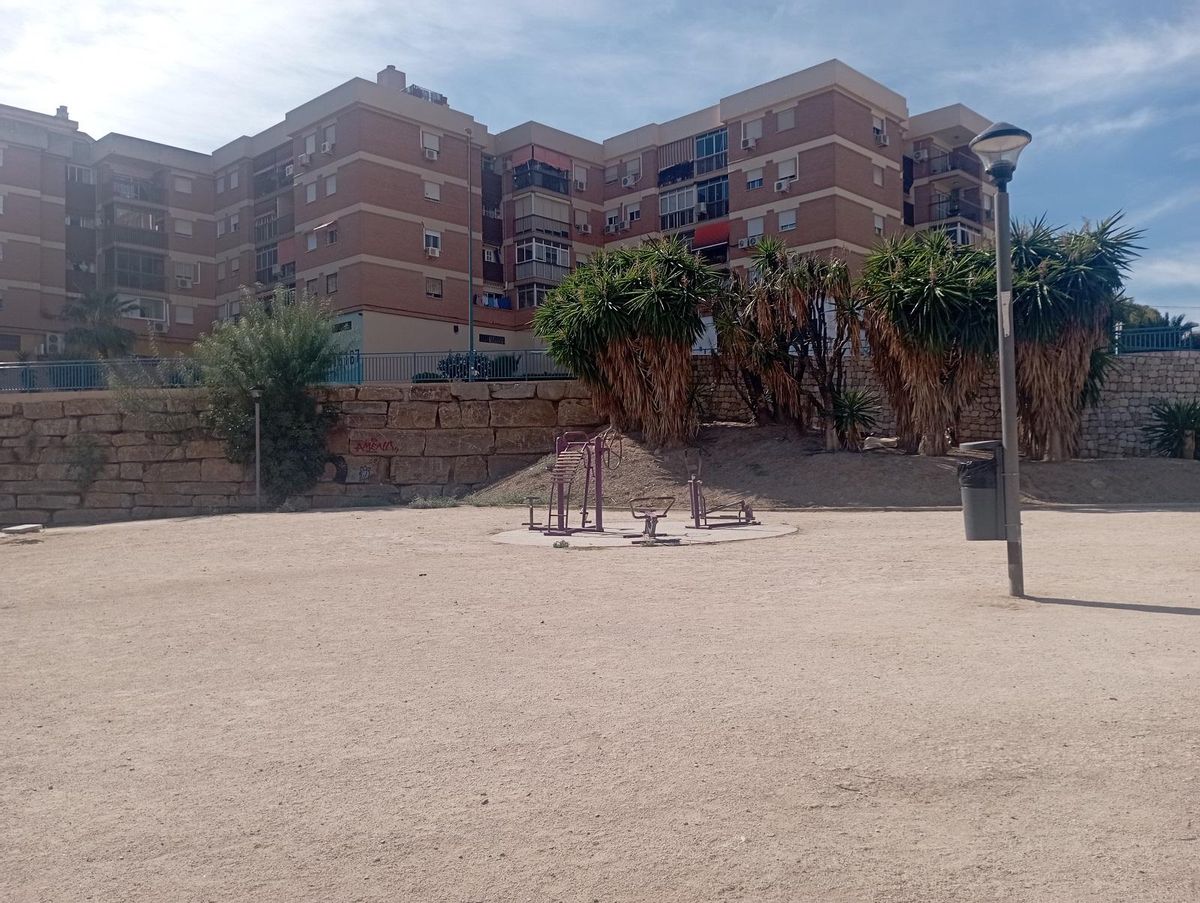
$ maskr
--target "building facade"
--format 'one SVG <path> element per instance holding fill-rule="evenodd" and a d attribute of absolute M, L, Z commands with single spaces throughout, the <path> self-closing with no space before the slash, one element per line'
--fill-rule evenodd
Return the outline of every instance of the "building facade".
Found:
<path fill-rule="evenodd" d="M 366 351 L 465 350 L 471 305 L 479 350 L 519 350 L 536 344 L 529 325 L 535 308 L 564 277 L 599 248 L 635 244 L 658 235 L 678 235 L 710 261 L 743 268 L 761 235 L 778 235 L 799 250 L 840 254 L 856 267 L 880 238 L 908 228 L 942 228 L 964 244 L 989 239 L 992 192 L 965 143 L 989 121 L 957 104 L 910 117 L 904 97 L 835 59 L 736 94 L 669 122 L 646 125 L 598 143 L 533 121 L 496 133 L 389 65 L 373 81 L 353 79 L 287 113 L 282 122 L 205 154 L 115 134 L 92 140 L 61 108 L 54 117 L 0 105 L 0 360 L 57 356 L 64 352 L 62 308 L 68 299 L 93 290 L 118 292 L 143 351 L 184 349 L 216 321 L 238 317 L 247 290 L 261 296 L 277 287 L 329 298 L 351 346 Z"/>

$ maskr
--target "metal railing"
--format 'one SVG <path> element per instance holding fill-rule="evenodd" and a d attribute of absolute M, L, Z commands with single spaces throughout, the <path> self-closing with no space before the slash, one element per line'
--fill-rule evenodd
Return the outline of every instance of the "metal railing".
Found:
<path fill-rule="evenodd" d="M 516 218 L 514 222 L 514 234 L 519 235 L 529 232 L 533 232 L 562 237 L 567 237 L 570 233 L 570 227 L 569 223 L 534 214 Z"/>
<path fill-rule="evenodd" d="M 1175 327 L 1125 327 L 1119 324 L 1114 330 L 1113 343 L 1113 352 L 1119 354 L 1191 350 L 1200 350 L 1200 333 L 1192 332 L 1191 328 Z"/>
<path fill-rule="evenodd" d="M 545 262 L 536 260 L 517 263 L 515 267 L 515 279 L 519 280 L 534 278 L 558 284 L 570 273 L 569 268 L 559 266 Z"/>
<path fill-rule="evenodd" d="M 89 360 L 0 363 L 0 393 L 91 390 L 146 386 L 189 387 L 198 385 L 200 380 L 199 368 L 194 362 L 184 359 L 130 359 L 126 360 Z"/>
<path fill-rule="evenodd" d="M 964 172 L 977 178 L 982 178 L 982 167 L 980 161 L 972 155 L 954 151 L 954 152 L 935 155 L 930 157 L 917 171 L 917 177 L 937 175 L 953 172 Z"/>
<path fill-rule="evenodd" d="M 969 201 L 957 199 L 944 199 L 933 202 L 929 209 L 931 222 L 958 217 L 970 220 L 980 224 L 984 223 L 984 212 L 981 207 Z"/>

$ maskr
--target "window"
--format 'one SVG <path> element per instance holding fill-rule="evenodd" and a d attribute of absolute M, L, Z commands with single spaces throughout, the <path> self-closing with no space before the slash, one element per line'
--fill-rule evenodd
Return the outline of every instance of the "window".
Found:
<path fill-rule="evenodd" d="M 338 276 L 336 272 L 335 273 L 327 274 L 325 278 L 325 291 L 328 296 L 336 293 L 338 288 Z"/>
<path fill-rule="evenodd" d="M 884 167 L 877 165 L 873 165 L 873 181 L 876 186 L 884 186 Z"/>
<path fill-rule="evenodd" d="M 3 166 L 4 156 L 4 148 L 0 146 L 0 166 Z"/>
<path fill-rule="evenodd" d="M 695 174 L 699 175 L 727 166 L 727 149 L 728 137 L 726 128 L 721 128 L 696 136 L 695 141 Z"/>
<path fill-rule="evenodd" d="M 175 230 L 176 234 L 191 237 L 193 234 L 193 225 L 192 221 L 181 219 L 175 219 Z"/>
<path fill-rule="evenodd" d="M 530 238 L 516 243 L 516 260 L 518 264 L 535 261 L 565 268 L 569 267 L 569 246 L 539 238 Z"/>
<path fill-rule="evenodd" d="M 759 118 L 742 122 L 742 133 L 744 141 L 756 141 L 762 138 L 763 130 L 763 119 Z"/>
<path fill-rule="evenodd" d="M 695 186 L 687 187 L 660 195 L 660 229 L 664 230 L 678 228 L 691 224 L 695 217 Z"/>
<path fill-rule="evenodd" d="M 795 157 L 779 161 L 777 179 L 782 180 L 786 179 L 793 180 L 796 178 L 797 168 L 797 161 Z"/>
<path fill-rule="evenodd" d="M 0 351 L 4 351 L 13 352 L 21 350 L 21 340 L 19 335 L 15 334 L 0 334 Z"/>
<path fill-rule="evenodd" d="M 239 171 L 236 168 L 228 173 L 228 185 L 229 189 L 236 189 L 239 185 Z"/>
<path fill-rule="evenodd" d="M 4 257 L 4 246 L 3 242 L 0 242 L 0 261 L 3 261 Z"/>
<path fill-rule="evenodd" d="M 305 145 L 304 152 L 307 154 L 312 155 L 316 153 L 316 134 L 314 133 L 305 136 Z"/>
<path fill-rule="evenodd" d="M 429 200 L 440 202 L 441 198 L 440 193 L 440 184 L 434 182 L 424 181 L 424 197 Z"/>
<path fill-rule="evenodd" d="M 605 168 L 604 178 L 605 184 L 615 182 L 619 179 L 619 169 L 617 165 L 610 165 Z"/>
<path fill-rule="evenodd" d="M 218 237 L 225 235 L 227 228 L 227 218 L 222 218 L 217 220 L 216 227 L 216 233 Z"/>
<path fill-rule="evenodd" d="M 879 136 L 885 134 L 886 128 L 886 123 L 883 117 L 877 116 L 872 116 L 872 127 L 874 135 Z"/>
<path fill-rule="evenodd" d="M 229 218 L 229 229 L 230 233 L 235 233 L 239 231 L 239 214 L 231 214 Z"/>
<path fill-rule="evenodd" d="M 626 162 L 626 175 L 635 181 L 641 178 L 641 157 L 637 156 Z"/>
<path fill-rule="evenodd" d="M 573 177 L 574 181 L 585 189 L 586 189 L 588 172 L 586 166 L 576 164 L 573 167 Z"/>
<path fill-rule="evenodd" d="M 763 187 L 763 168 L 760 167 L 746 171 L 746 186 L 747 190 L 754 190 Z"/>
<path fill-rule="evenodd" d="M 538 307 L 545 299 L 550 292 L 554 290 L 554 286 L 537 283 L 519 286 L 517 290 L 518 296 L 518 309 L 528 309 Z"/>
<path fill-rule="evenodd" d="M 427 229 L 424 232 L 424 247 L 427 251 L 431 249 L 441 250 L 441 233 Z"/>
<path fill-rule="evenodd" d="M 430 277 L 427 277 L 425 281 L 425 293 L 427 297 L 442 299 L 444 292 L 444 284 L 442 279 Z"/>
<path fill-rule="evenodd" d="M 621 222 L 620 208 L 605 211 L 605 218 L 606 226 L 615 228 Z"/>
<path fill-rule="evenodd" d="M 308 279 L 305 284 L 305 293 L 310 296 L 315 296 L 317 292 L 318 280 L 314 278 L 312 279 Z"/>
<path fill-rule="evenodd" d="M 0 195 L 0 215 L 4 215 L 4 195 Z"/>
<path fill-rule="evenodd" d="M 724 175 L 704 182 L 700 182 L 695 185 L 698 217 L 702 219 L 711 219 L 725 216 L 728 212 L 728 177 Z"/>
<path fill-rule="evenodd" d="M 434 160 L 436 156 L 440 151 L 440 136 L 434 133 L 422 131 L 421 136 L 422 149 L 434 152 Z"/>
<path fill-rule="evenodd" d="M 783 131 L 795 127 L 795 107 L 776 112 L 776 127 L 777 131 Z"/>
<path fill-rule="evenodd" d="M 306 236 L 306 247 L 309 252 L 315 251 L 317 247 L 317 236 L 316 232 L 309 232 Z"/>
<path fill-rule="evenodd" d="M 506 342 L 506 337 L 497 335 L 480 333 L 478 336 L 478 342 L 486 344 L 493 344 L 504 345 Z"/>
<path fill-rule="evenodd" d="M 176 287 L 180 289 L 191 289 L 193 285 L 199 282 L 199 263 L 180 263 L 176 262 L 174 270 Z"/>
<path fill-rule="evenodd" d="M 239 272 L 240 268 L 240 258 L 235 257 L 230 260 L 229 268 L 231 273 Z"/>
<path fill-rule="evenodd" d="M 162 322 L 166 320 L 166 303 L 163 299 L 139 298 L 122 299 L 128 302 L 123 312 L 123 316 L 127 318 L 149 320 Z"/>
<path fill-rule="evenodd" d="M 336 224 L 327 228 L 326 233 L 326 245 L 333 245 L 337 243 L 339 239 L 338 229 Z"/>
<path fill-rule="evenodd" d="M 332 123 L 323 127 L 323 142 L 331 146 L 336 142 L 336 124 Z"/>
<path fill-rule="evenodd" d="M 336 173 L 326 177 L 325 182 L 325 193 L 326 197 L 336 194 L 337 188 L 337 178 Z"/>
<path fill-rule="evenodd" d="M 174 180 L 174 188 L 176 192 L 187 194 L 192 194 L 192 182 L 189 178 L 176 177 Z"/>
<path fill-rule="evenodd" d="M 636 202 L 626 205 L 626 217 L 630 223 L 640 220 L 641 215 L 640 206 L 640 202 Z"/>
<path fill-rule="evenodd" d="M 583 209 L 574 209 L 574 221 L 577 228 L 588 225 L 589 221 L 588 211 Z"/>
<path fill-rule="evenodd" d="M 96 224 L 94 215 L 86 214 L 73 214 L 66 216 L 65 221 L 66 225 L 81 228 L 86 228 L 90 229 L 95 228 Z M 0 195 L 0 213 L 3 213 L 3 199 Z"/>
<path fill-rule="evenodd" d="M 990 216 L 992 212 L 993 204 L 993 196 L 989 193 L 984 192 L 983 195 L 983 210 Z"/>
<path fill-rule="evenodd" d="M 497 252 L 495 248 L 485 247 L 483 251 L 483 258 L 485 262 L 492 263 L 497 262 L 498 258 Z"/>
<path fill-rule="evenodd" d="M 306 203 L 313 203 L 317 198 L 317 186 L 315 181 L 306 184 L 305 188 L 306 196 Z"/>
<path fill-rule="evenodd" d="M 67 181 L 71 183 L 84 184 L 94 184 L 95 179 L 94 175 L 94 171 L 89 168 L 71 164 L 67 164 Z"/>
<path fill-rule="evenodd" d="M 791 210 L 789 211 L 781 211 L 778 215 L 778 231 L 782 232 L 794 230 L 796 226 L 797 210 Z"/>
<path fill-rule="evenodd" d="M 757 237 L 762 235 L 764 230 L 764 217 L 758 217 L 747 220 L 747 231 L 748 237 L 752 238 Z"/>
<path fill-rule="evenodd" d="M 217 279 L 222 280 L 226 278 L 226 262 L 222 260 L 217 262 Z"/>
<path fill-rule="evenodd" d="M 875 213 L 874 218 L 874 232 L 876 236 L 881 236 L 884 234 L 885 222 L 884 216 Z"/>
<path fill-rule="evenodd" d="M 189 306 L 177 306 L 175 308 L 175 321 L 180 324 L 189 325 L 194 324 L 194 308 Z"/>
<path fill-rule="evenodd" d="M 216 185 L 216 192 L 219 194 L 224 193 L 226 189 L 225 186 L 225 177 L 222 175 L 217 178 Z"/>

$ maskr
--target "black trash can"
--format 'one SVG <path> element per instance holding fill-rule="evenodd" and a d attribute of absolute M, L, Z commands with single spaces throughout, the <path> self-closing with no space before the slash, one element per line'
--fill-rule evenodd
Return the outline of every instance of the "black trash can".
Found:
<path fill-rule="evenodd" d="M 966 540 L 971 541 L 994 541 L 1006 539 L 1003 514 L 1004 504 L 999 468 L 1000 442 L 992 443 L 971 443 L 993 451 L 993 458 L 960 462 L 958 466 L 958 478 L 961 492 Z"/>

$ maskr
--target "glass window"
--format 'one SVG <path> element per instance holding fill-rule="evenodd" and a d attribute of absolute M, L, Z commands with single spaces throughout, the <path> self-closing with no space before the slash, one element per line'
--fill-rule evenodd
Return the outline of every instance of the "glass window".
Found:
<path fill-rule="evenodd" d="M 876 186 L 884 186 L 884 170 L 883 166 L 873 165 L 873 181 Z"/>
<path fill-rule="evenodd" d="M 193 235 L 193 224 L 191 221 L 183 219 L 175 219 L 175 232 L 180 235 L 189 237 Z"/>
<path fill-rule="evenodd" d="M 216 192 L 219 194 L 225 192 L 225 177 L 222 175 L 217 178 L 216 185 Z"/>
<path fill-rule="evenodd" d="M 874 229 L 875 235 L 880 236 L 884 235 L 885 221 L 884 216 L 876 214 L 874 217 Z"/>
<path fill-rule="evenodd" d="M 763 130 L 763 118 L 751 120 L 743 122 L 743 140 L 756 141 L 762 138 Z"/>
<path fill-rule="evenodd" d="M 338 286 L 338 275 L 336 272 L 326 275 L 325 280 L 326 284 L 325 288 L 326 294 L 333 294 L 337 292 Z"/>
<path fill-rule="evenodd" d="M 444 284 L 442 279 L 427 277 L 425 281 L 425 292 L 428 297 L 435 298 L 442 298 L 444 293 Z"/>
<path fill-rule="evenodd" d="M 336 124 L 331 123 L 323 128 L 323 141 L 332 146 L 336 141 Z"/>
<path fill-rule="evenodd" d="M 606 226 L 614 227 L 619 224 L 621 217 L 619 208 L 605 211 L 605 216 Z"/>
<path fill-rule="evenodd" d="M 305 185 L 306 197 L 306 203 L 313 203 L 317 198 L 317 187 L 315 182 L 311 182 Z"/>
<path fill-rule="evenodd" d="M 310 296 L 315 296 L 317 292 L 317 287 L 318 283 L 316 278 L 308 279 L 305 284 L 305 293 Z"/>
<path fill-rule="evenodd" d="M 176 192 L 187 194 L 192 194 L 192 182 L 190 179 L 179 177 L 174 178 L 174 187 Z"/>
<path fill-rule="evenodd" d="M 436 201 L 440 201 L 440 184 L 427 181 L 424 184 L 424 197 L 429 200 Z"/>
<path fill-rule="evenodd" d="M 222 280 L 226 278 L 226 270 L 227 266 L 225 261 L 222 260 L 217 262 L 217 279 Z"/>
<path fill-rule="evenodd" d="M 325 230 L 326 236 L 326 245 L 332 245 L 337 243 L 339 239 L 339 235 L 337 226 L 336 224 L 329 227 Z"/>
<path fill-rule="evenodd" d="M 569 259 L 570 254 L 568 245 L 554 242 L 539 238 L 530 238 L 517 243 L 516 248 L 516 260 L 517 264 L 533 261 L 543 262 L 552 265 L 566 268 L 570 266 Z"/>
<path fill-rule="evenodd" d="M 235 233 L 239 231 L 239 214 L 231 214 L 229 218 L 229 230 L 231 233 Z"/>
<path fill-rule="evenodd" d="M 641 212 L 640 209 L 640 202 L 634 202 L 626 205 L 626 214 L 627 218 L 631 223 L 640 219 Z"/>
<path fill-rule="evenodd" d="M 746 171 L 746 186 L 747 190 L 753 190 L 763 187 L 763 168 L 760 167 Z"/>
<path fill-rule="evenodd" d="M 626 174 L 635 180 L 639 179 L 641 175 L 641 157 L 637 156 L 626 162 Z"/>
<path fill-rule="evenodd" d="M 441 233 L 429 230 L 425 230 L 424 235 L 424 249 L 441 249 Z"/>
<path fill-rule="evenodd" d="M 317 236 L 315 232 L 309 232 L 306 237 L 306 247 L 308 251 L 315 251 L 317 247 Z"/>
<path fill-rule="evenodd" d="M 747 233 L 749 237 L 762 236 L 764 229 L 764 217 L 758 217 L 747 220 Z"/>
<path fill-rule="evenodd" d="M 163 299 L 139 298 L 125 299 L 128 303 L 122 314 L 127 318 L 161 321 L 166 321 L 166 303 Z"/>
<path fill-rule="evenodd" d="M 579 227 L 587 225 L 589 221 L 588 211 L 584 209 L 574 209 L 574 221 L 576 226 Z"/>
<path fill-rule="evenodd" d="M 240 268 L 240 258 L 235 257 L 230 260 L 230 272 L 233 273 L 239 272 Z"/>
<path fill-rule="evenodd" d="M 239 171 L 235 169 L 229 172 L 228 177 L 228 187 L 231 189 L 236 189 L 239 185 Z"/>
<path fill-rule="evenodd" d="M 783 131 L 795 127 L 795 108 L 793 107 L 784 110 L 778 111 L 776 115 L 776 125 L 777 131 Z"/>
<path fill-rule="evenodd" d="M 606 183 L 616 182 L 618 179 L 618 166 L 616 165 L 606 166 L 604 177 Z"/>
<path fill-rule="evenodd" d="M 525 309 L 534 308 L 543 303 L 549 292 L 553 291 L 554 286 L 535 283 L 529 285 L 519 286 L 517 290 L 518 298 L 518 309 Z"/>
<path fill-rule="evenodd" d="M 696 193 L 697 212 L 701 219 L 709 219 L 726 216 L 728 212 L 728 176 L 723 175 L 714 179 L 697 183 L 695 187 Z"/>
<path fill-rule="evenodd" d="M 422 147 L 429 150 L 440 151 L 440 136 L 430 132 L 423 131 L 421 136 L 422 142 Z"/>
<path fill-rule="evenodd" d="M 700 135 L 695 138 L 695 174 L 699 175 L 727 166 L 727 146 L 728 140 L 727 129 L 723 127 Z"/>
<path fill-rule="evenodd" d="M 786 179 L 795 180 L 797 171 L 797 162 L 795 157 L 779 161 L 777 178 L 780 180 Z"/>
<path fill-rule="evenodd" d="M 791 210 L 789 211 L 781 211 L 778 215 L 778 231 L 782 232 L 794 230 L 796 225 L 797 210 Z"/>
<path fill-rule="evenodd" d="M 222 218 L 217 220 L 216 227 L 216 233 L 219 238 L 227 232 L 227 218 Z"/>
<path fill-rule="evenodd" d="M 94 184 L 94 171 L 89 168 L 72 164 L 68 164 L 67 169 L 67 181 L 82 184 Z M 0 155 L 0 165 L 2 165 L 2 155 Z"/>
<path fill-rule="evenodd" d="M 573 167 L 573 178 L 575 182 L 581 184 L 586 188 L 588 171 L 586 166 L 575 164 Z"/>
<path fill-rule="evenodd" d="M 325 178 L 325 195 L 328 196 L 335 194 L 337 190 L 337 177 L 335 173 Z"/>
<path fill-rule="evenodd" d="M 305 143 L 304 152 L 307 154 L 312 155 L 316 153 L 316 133 L 305 136 Z"/>
<path fill-rule="evenodd" d="M 880 116 L 872 116 L 872 123 L 873 133 L 878 136 L 884 134 L 886 129 L 886 123 L 884 118 Z"/>
<path fill-rule="evenodd" d="M 660 229 L 664 230 L 678 228 L 693 223 L 695 216 L 695 186 L 689 186 L 660 195 Z"/>
<path fill-rule="evenodd" d="M 480 333 L 478 339 L 480 343 L 493 344 L 498 344 L 502 345 L 506 343 L 505 337 L 499 335 Z"/>
<path fill-rule="evenodd" d="M 194 308 L 189 306 L 177 306 L 175 308 L 175 319 L 178 324 L 190 325 L 194 323 Z"/>

